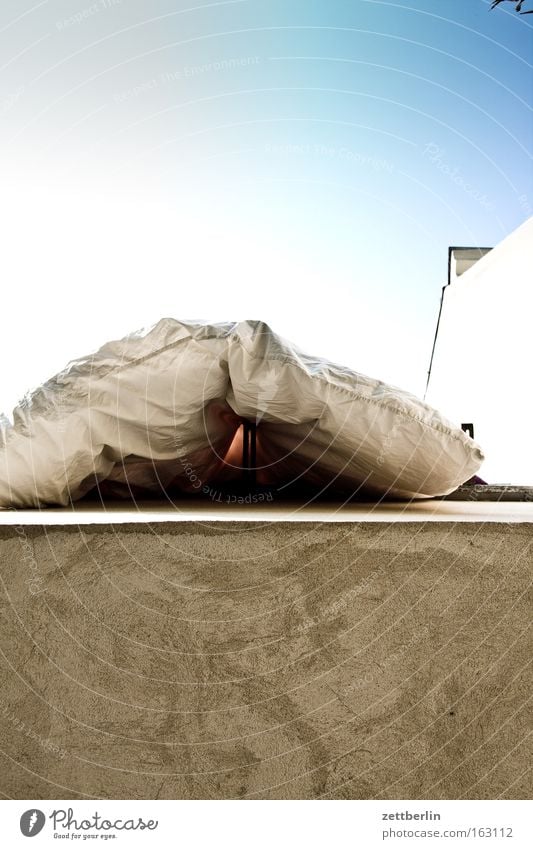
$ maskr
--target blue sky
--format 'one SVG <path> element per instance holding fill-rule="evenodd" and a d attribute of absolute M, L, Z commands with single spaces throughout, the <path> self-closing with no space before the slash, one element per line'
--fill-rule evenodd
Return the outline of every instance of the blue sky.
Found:
<path fill-rule="evenodd" d="M 422 394 L 449 244 L 494 245 L 533 213 L 532 16 L 517 17 L 510 2 L 491 12 L 485 0 L 390 0 L 247 0 L 225 3 L 122 0 L 25 2 L 3 1 L 0 11 L 0 99 L 2 195 L 0 213 L 6 246 L 0 264 L 4 284 L 3 349 L 18 350 L 17 367 L 2 378 L 0 405 L 7 411 L 17 396 L 76 356 L 161 317 L 221 319 L 262 318 L 306 349 Z"/>

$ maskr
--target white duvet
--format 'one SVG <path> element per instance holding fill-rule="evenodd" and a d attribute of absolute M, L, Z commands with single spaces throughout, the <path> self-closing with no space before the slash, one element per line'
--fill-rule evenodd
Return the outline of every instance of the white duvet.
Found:
<path fill-rule="evenodd" d="M 109 343 L 90 356 L 69 363 L 63 371 L 24 398 L 14 412 L 12 423 L 4 419 L 0 426 L 0 507 L 65 505 L 105 482 L 106 491 L 132 493 L 175 491 L 199 494 L 240 475 L 238 436 L 243 418 L 257 424 L 257 484 L 281 488 L 290 484 L 347 495 L 364 492 L 405 498 L 428 497 L 450 493 L 478 470 L 484 458 L 476 443 L 439 413 L 410 394 L 337 365 L 304 354 L 259 321 L 208 325 L 165 318 L 149 329 Z"/>

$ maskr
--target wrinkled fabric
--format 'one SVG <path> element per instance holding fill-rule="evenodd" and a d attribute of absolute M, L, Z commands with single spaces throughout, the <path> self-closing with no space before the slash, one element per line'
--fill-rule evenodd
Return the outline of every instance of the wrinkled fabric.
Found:
<path fill-rule="evenodd" d="M 448 494 L 477 472 L 484 458 L 480 446 L 431 407 L 406 392 L 340 366 L 304 354 L 260 321 L 209 325 L 164 318 L 151 328 L 106 344 L 94 354 L 69 363 L 63 371 L 24 398 L 14 412 L 13 423 L 0 419 L 0 507 L 68 505 L 105 481 L 108 492 L 161 493 L 171 488 L 186 493 L 201 492 L 204 487 L 239 479 L 239 428 L 244 418 L 257 424 L 257 480 L 260 485 L 285 486 L 291 483 L 348 494 L 362 491 L 402 498 L 419 498 Z"/>

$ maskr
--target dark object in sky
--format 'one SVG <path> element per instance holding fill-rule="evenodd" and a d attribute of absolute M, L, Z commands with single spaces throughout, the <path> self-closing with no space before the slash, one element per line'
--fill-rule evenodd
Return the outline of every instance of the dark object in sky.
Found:
<path fill-rule="evenodd" d="M 515 10 L 521 14 L 533 14 L 533 9 L 527 10 L 522 11 L 522 7 L 525 0 L 518 0 L 518 2 L 515 0 L 508 0 L 515 3 Z M 491 10 L 500 4 L 504 0 L 493 0 L 491 7 Z"/>

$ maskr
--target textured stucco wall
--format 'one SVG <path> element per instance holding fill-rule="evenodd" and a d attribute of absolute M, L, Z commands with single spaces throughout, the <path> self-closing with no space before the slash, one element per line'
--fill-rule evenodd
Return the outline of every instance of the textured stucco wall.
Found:
<path fill-rule="evenodd" d="M 0 598 L 0 793 L 15 798 L 442 798 L 528 798 L 528 716 L 531 602 L 530 598 L 532 524 L 380 523 L 173 522 L 154 525 L 8 526 L 0 528 L 2 591 Z"/>

